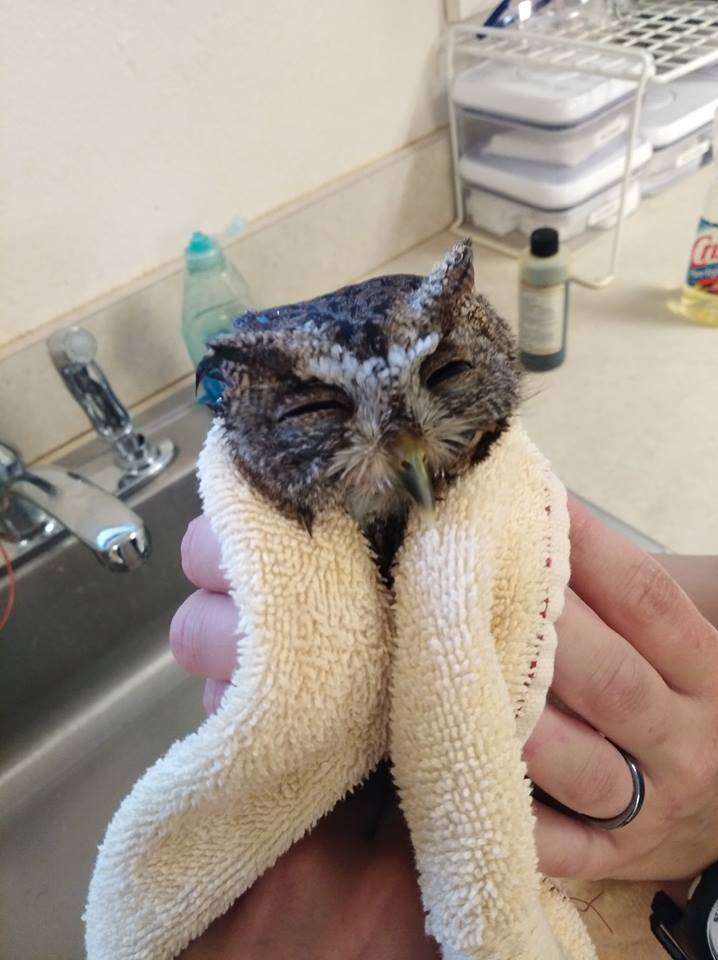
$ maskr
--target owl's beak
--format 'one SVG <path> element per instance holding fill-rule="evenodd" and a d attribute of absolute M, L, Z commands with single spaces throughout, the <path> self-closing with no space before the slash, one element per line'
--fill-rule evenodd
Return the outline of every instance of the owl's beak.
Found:
<path fill-rule="evenodd" d="M 394 449 L 397 463 L 397 478 L 400 485 L 421 508 L 433 510 L 435 504 L 432 479 L 427 468 L 427 455 L 425 443 L 422 439 L 408 432 L 402 432 L 397 439 L 396 445 Z"/>

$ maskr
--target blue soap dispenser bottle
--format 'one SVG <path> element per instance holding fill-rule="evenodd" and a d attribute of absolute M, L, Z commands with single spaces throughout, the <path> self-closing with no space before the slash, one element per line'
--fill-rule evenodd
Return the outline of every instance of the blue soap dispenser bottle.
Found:
<path fill-rule="evenodd" d="M 237 268 L 227 261 L 216 239 L 200 231 L 195 231 L 185 250 L 185 266 L 181 329 L 184 342 L 193 365 L 196 369 L 206 351 L 208 342 L 216 336 L 231 331 L 234 319 L 251 309 L 251 299 L 247 283 Z M 208 388 L 209 384 L 205 383 L 205 391 L 213 398 Z"/>

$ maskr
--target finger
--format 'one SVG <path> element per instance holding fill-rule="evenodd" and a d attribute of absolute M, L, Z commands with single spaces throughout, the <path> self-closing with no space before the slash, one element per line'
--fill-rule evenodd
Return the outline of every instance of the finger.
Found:
<path fill-rule="evenodd" d="M 203 696 L 203 707 L 208 716 L 214 713 L 218 710 L 225 692 L 229 688 L 230 684 L 224 681 L 209 679 L 205 682 Z"/>
<path fill-rule="evenodd" d="M 557 623 L 559 640 L 556 655 L 552 690 L 554 695 L 598 731 L 641 760 L 660 758 L 679 711 L 683 716 L 681 699 L 670 690 L 655 669 L 628 643 L 608 626 L 579 598 L 569 589 L 563 612 Z"/>
<path fill-rule="evenodd" d="M 216 592 L 229 592 L 229 583 L 220 567 L 221 563 L 220 547 L 207 517 L 202 515 L 190 521 L 182 541 L 180 551 L 183 572 L 194 586 Z"/>
<path fill-rule="evenodd" d="M 658 671 L 673 689 L 689 692 L 715 687 L 718 683 L 718 633 L 697 610 L 685 593 L 656 560 L 601 523 L 585 506 L 571 497 L 569 504 L 571 519 L 571 586 L 606 623 L 629 641 Z"/>
<path fill-rule="evenodd" d="M 226 681 L 231 678 L 237 663 L 237 611 L 230 596 L 200 590 L 189 596 L 175 613 L 170 626 L 170 647 L 175 658 L 185 670 L 203 677 Z"/>
<path fill-rule="evenodd" d="M 619 861 L 618 849 L 612 832 L 600 830 L 560 813 L 540 803 L 534 803 L 533 810 L 536 819 L 534 833 L 540 872 L 547 876 L 557 878 L 571 878 L 594 879 L 610 876 Z"/>
<path fill-rule="evenodd" d="M 524 757 L 530 779 L 552 797 L 570 809 L 593 817 L 606 818 L 617 816 L 627 808 L 633 793 L 632 780 L 624 759 L 611 743 L 586 724 L 550 705 L 545 708 L 524 747 Z"/>

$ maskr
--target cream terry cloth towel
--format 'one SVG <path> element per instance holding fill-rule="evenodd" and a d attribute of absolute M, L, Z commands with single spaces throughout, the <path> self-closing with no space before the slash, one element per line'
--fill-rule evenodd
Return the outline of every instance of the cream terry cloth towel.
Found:
<path fill-rule="evenodd" d="M 85 911 L 88 960 L 170 960 L 195 938 L 389 753 L 413 842 L 428 931 L 438 940 L 446 960 L 590 960 L 596 955 L 575 907 L 555 883 L 539 876 L 532 833 L 533 821 L 521 750 L 543 706 L 551 678 L 556 637 L 554 629 L 568 577 L 568 522 L 564 490 L 517 422 L 494 445 L 489 456 L 450 490 L 433 515 L 413 514 L 395 565 L 394 597 L 383 588 L 366 542 L 350 516 L 336 511 L 318 518 L 312 535 L 278 513 L 239 477 L 226 451 L 219 424 L 211 429 L 199 465 L 202 498 L 221 545 L 223 565 L 238 609 L 238 667 L 218 712 L 147 771 L 118 810 L 101 845 Z"/>

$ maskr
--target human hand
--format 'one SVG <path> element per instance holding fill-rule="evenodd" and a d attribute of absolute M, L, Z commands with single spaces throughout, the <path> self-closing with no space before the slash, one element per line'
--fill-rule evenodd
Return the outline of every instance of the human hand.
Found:
<path fill-rule="evenodd" d="M 611 833 L 591 826 L 536 802 L 536 840 L 541 870 L 550 876 L 592 879 L 616 878 L 664 881 L 692 877 L 718 857 L 718 634 L 660 563 L 599 522 L 583 505 L 571 500 L 571 580 L 563 613 L 558 622 L 558 643 L 552 693 L 560 703 L 548 703 L 524 749 L 530 778 L 549 795 L 573 810 L 605 819 L 623 812 L 632 797 L 632 786 L 626 763 L 607 737 L 635 758 L 646 779 L 644 807 L 632 823 Z"/>
<path fill-rule="evenodd" d="M 439 960 L 437 944 L 426 935 L 410 839 L 386 765 L 382 764 L 366 783 L 321 820 L 317 827 L 289 850 L 236 903 L 181 954 L 182 960 L 288 960 L 301 957 L 323 960 L 338 957 L 354 960 L 368 956 L 383 960 Z M 183 569 L 198 590 L 186 600 L 173 619 L 169 637 L 174 656 L 186 669 L 206 678 L 204 706 L 209 713 L 217 708 L 236 665 L 237 614 L 219 565 L 219 547 L 205 517 L 191 523 L 182 545 Z"/>

